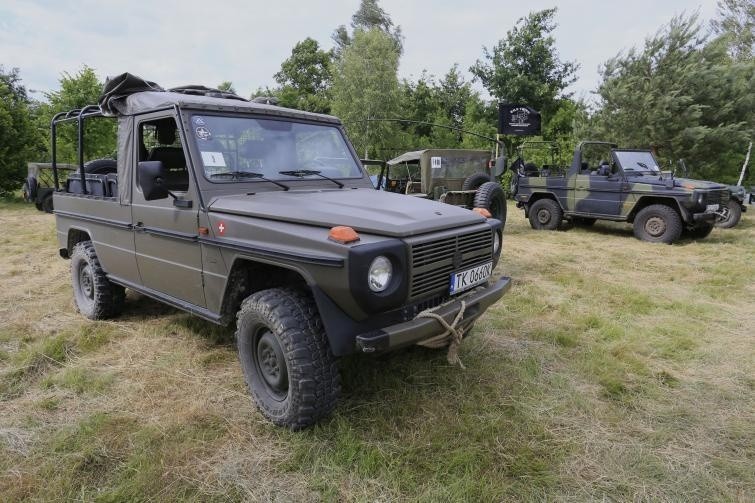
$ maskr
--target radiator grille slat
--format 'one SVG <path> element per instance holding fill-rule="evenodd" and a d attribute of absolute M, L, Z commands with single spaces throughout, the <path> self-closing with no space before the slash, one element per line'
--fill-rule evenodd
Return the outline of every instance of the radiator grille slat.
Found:
<path fill-rule="evenodd" d="M 411 252 L 412 274 L 410 292 L 410 298 L 415 299 L 428 296 L 434 293 L 447 293 L 449 286 L 450 276 L 453 272 L 478 265 L 492 259 L 492 233 L 488 228 L 461 235 L 441 238 L 411 245 Z M 453 265 L 455 256 L 460 259 L 457 265 Z"/>

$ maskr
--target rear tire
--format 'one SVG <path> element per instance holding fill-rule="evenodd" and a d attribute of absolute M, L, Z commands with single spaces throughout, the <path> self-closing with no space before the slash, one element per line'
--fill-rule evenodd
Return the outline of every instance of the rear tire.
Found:
<path fill-rule="evenodd" d="M 486 209 L 490 212 L 492 217 L 502 221 L 502 229 L 505 225 L 507 216 L 507 208 L 505 196 L 502 188 L 499 183 L 487 181 L 480 186 L 475 194 L 473 206 Z"/>
<path fill-rule="evenodd" d="M 559 226 L 563 218 L 563 212 L 560 206 L 555 200 L 546 198 L 547 199 L 541 199 L 532 204 L 529 209 L 529 218 L 530 224 L 533 229 L 544 230 L 556 230 Z"/>
<path fill-rule="evenodd" d="M 311 426 L 334 411 L 340 392 L 340 378 L 335 358 L 331 353 L 325 332 L 314 302 L 310 296 L 292 289 L 274 288 L 252 294 L 242 304 L 237 316 L 236 340 L 243 372 L 254 401 L 263 415 L 274 424 L 296 430 Z"/>
<path fill-rule="evenodd" d="M 681 217 L 676 210 L 668 206 L 661 204 L 654 204 L 646 207 L 639 211 L 634 220 L 633 227 L 635 237 L 641 240 L 650 242 L 671 244 L 679 239 L 683 230 Z"/>
<path fill-rule="evenodd" d="M 741 219 L 742 213 L 742 209 L 739 202 L 732 199 L 727 202 L 727 216 L 721 219 L 716 222 L 715 226 L 722 228 L 731 228 L 737 225 Z"/>
<path fill-rule="evenodd" d="M 75 245 L 71 254 L 71 270 L 75 304 L 79 312 L 88 318 L 95 320 L 108 318 L 120 314 L 125 298 L 125 291 L 123 287 L 110 282 L 101 266 L 93 245 L 91 241 L 83 241 Z"/>
<path fill-rule="evenodd" d="M 49 213 L 53 213 L 54 208 L 53 207 L 53 193 L 48 193 L 50 194 L 45 195 L 42 200 L 40 204 L 40 210 Z"/>

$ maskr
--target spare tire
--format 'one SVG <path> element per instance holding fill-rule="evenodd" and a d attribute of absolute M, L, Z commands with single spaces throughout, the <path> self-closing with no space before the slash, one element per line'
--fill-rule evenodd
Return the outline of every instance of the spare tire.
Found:
<path fill-rule="evenodd" d="M 28 201 L 35 201 L 36 199 L 38 186 L 36 178 L 32 176 L 28 176 L 26 180 L 26 187 L 27 191 Z"/>
<path fill-rule="evenodd" d="M 476 190 L 482 185 L 487 182 L 491 182 L 491 178 L 489 175 L 482 173 L 474 173 L 468 177 L 464 180 L 462 186 L 462 190 Z"/>
<path fill-rule="evenodd" d="M 97 159 L 87 162 L 84 166 L 84 171 L 88 174 L 102 174 L 117 173 L 117 161 L 113 159 Z"/>
<path fill-rule="evenodd" d="M 502 188 L 499 183 L 489 181 L 484 183 L 478 188 L 474 198 L 474 207 L 485 208 L 491 213 L 492 217 L 501 221 L 504 227 L 506 222 L 507 209 L 505 196 Z"/>

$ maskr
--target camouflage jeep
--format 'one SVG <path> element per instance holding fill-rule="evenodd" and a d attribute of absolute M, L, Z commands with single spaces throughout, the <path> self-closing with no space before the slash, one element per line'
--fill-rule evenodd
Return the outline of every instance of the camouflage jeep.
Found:
<path fill-rule="evenodd" d="M 617 145 L 604 142 L 582 142 L 576 148 L 570 168 L 565 174 L 554 174 L 520 158 L 512 164 L 515 179 L 513 185 L 517 207 L 522 208 L 534 229 L 557 229 L 564 219 L 580 224 L 591 225 L 598 219 L 633 223 L 635 237 L 650 242 L 674 243 L 684 234 L 693 238 L 705 238 L 711 231 L 715 221 L 729 201 L 729 192 L 726 186 L 715 183 L 674 177 L 671 172 L 662 172 L 651 151 L 647 150 L 619 149 Z"/>
<path fill-rule="evenodd" d="M 501 157 L 491 162 L 491 152 L 484 150 L 446 149 L 427 149 L 407 152 L 387 162 L 377 181 L 377 188 L 389 191 L 433 200 L 469 209 L 484 208 L 505 225 L 506 215 L 506 205 L 504 192 L 498 180 L 505 170 L 505 158 Z"/>

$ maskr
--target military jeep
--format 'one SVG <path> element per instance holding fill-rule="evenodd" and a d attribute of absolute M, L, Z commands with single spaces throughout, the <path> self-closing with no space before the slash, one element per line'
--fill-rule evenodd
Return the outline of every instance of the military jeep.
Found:
<path fill-rule="evenodd" d="M 501 253 L 502 222 L 454 206 L 375 190 L 337 118 L 248 101 L 231 94 L 198 86 L 167 90 L 127 73 L 107 80 L 99 105 L 59 114 L 52 122 L 53 160 L 57 125 L 72 121 L 78 126 L 80 147 L 86 120 L 117 120 L 118 152 L 115 173 L 87 174 L 81 148 L 78 171 L 64 179 L 57 177 L 54 203 L 60 256 L 70 259 L 75 306 L 85 317 L 96 319 L 115 316 L 124 308 L 126 288 L 224 326 L 236 322 L 236 340 L 244 378 L 261 413 L 273 423 L 297 429 L 311 425 L 334 410 L 341 388 L 336 358 L 356 352 L 379 353 L 455 334 L 460 339 L 480 316 L 510 288 L 510 278 L 492 278 Z"/>
<path fill-rule="evenodd" d="M 570 168 L 564 173 L 554 173 L 520 158 L 511 163 L 515 179 L 513 184 L 517 206 L 524 210 L 532 228 L 556 230 L 565 219 L 581 225 L 592 225 L 597 219 L 633 223 L 634 235 L 639 239 L 651 242 L 673 243 L 683 235 L 693 238 L 703 238 L 710 234 L 716 220 L 729 200 L 729 191 L 725 186 L 711 182 L 674 177 L 673 173 L 661 171 L 651 150 L 620 149 L 615 144 L 591 141 L 579 143 L 575 151 Z"/>
<path fill-rule="evenodd" d="M 392 192 L 433 200 L 469 209 L 481 208 L 489 211 L 493 218 L 500 220 L 505 226 L 506 216 L 506 201 L 499 180 L 506 168 L 506 161 L 504 157 L 493 160 L 489 151 L 481 150 L 449 149 L 427 149 L 407 152 L 387 161 L 376 182 L 377 188 Z"/>

